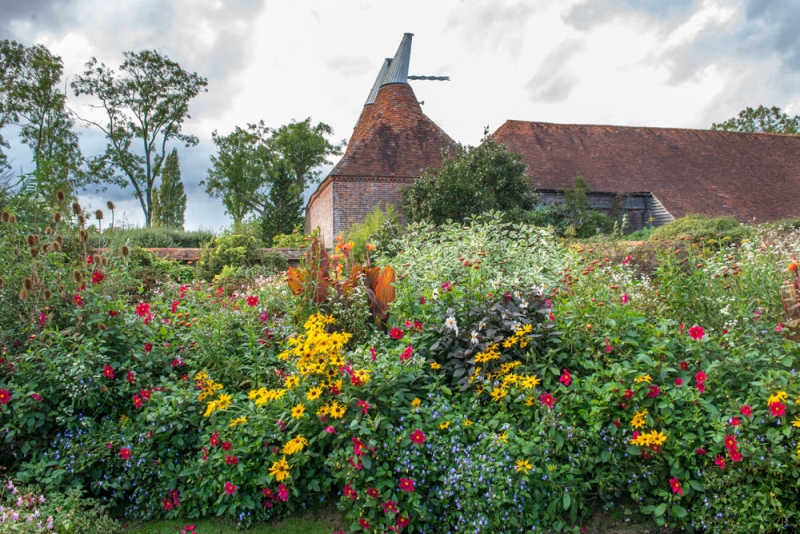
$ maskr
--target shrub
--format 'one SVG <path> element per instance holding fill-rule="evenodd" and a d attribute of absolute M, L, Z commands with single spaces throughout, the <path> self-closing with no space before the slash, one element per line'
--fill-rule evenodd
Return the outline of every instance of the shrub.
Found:
<path fill-rule="evenodd" d="M 378 246 L 370 240 L 374 237 L 383 238 L 377 234 L 385 228 L 399 225 L 399 220 L 393 205 L 387 204 L 384 211 L 380 206 L 376 206 L 365 218 L 363 222 L 352 226 L 346 233 L 345 240 L 352 242 L 355 261 L 362 263 L 366 262 L 367 243 Z"/>
<path fill-rule="evenodd" d="M 652 231 L 651 239 L 664 239 L 690 236 L 693 242 L 701 242 L 713 245 L 730 241 L 738 242 L 752 235 L 752 230 L 738 222 L 735 218 L 728 216 L 724 217 L 710 218 L 699 215 L 687 215 Z"/>
<path fill-rule="evenodd" d="M 130 247 L 153 248 L 199 248 L 214 237 L 213 232 L 205 230 L 187 231 L 173 229 L 162 227 L 149 227 L 151 228 L 107 229 L 103 234 L 93 234 L 90 239 L 90 244 L 93 248 L 106 247 L 110 244 L 115 248 L 125 243 Z"/>
<path fill-rule="evenodd" d="M 298 230 L 295 231 L 290 234 L 280 234 L 273 237 L 272 242 L 272 248 L 287 248 L 302 249 L 307 248 L 309 243 L 320 236 L 320 227 L 315 227 L 310 234 L 304 234 Z"/>
<path fill-rule="evenodd" d="M 197 274 L 199 278 L 209 280 L 221 272 L 224 266 L 239 267 L 252 267 L 260 262 L 261 255 L 260 250 L 261 244 L 254 236 L 234 234 L 230 235 L 222 235 L 213 239 L 202 247 L 200 258 L 197 264 Z"/>

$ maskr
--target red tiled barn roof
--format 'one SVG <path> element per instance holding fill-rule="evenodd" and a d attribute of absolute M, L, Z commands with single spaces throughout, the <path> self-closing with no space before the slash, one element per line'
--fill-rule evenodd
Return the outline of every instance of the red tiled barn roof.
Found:
<path fill-rule="evenodd" d="M 330 177 L 399 177 L 414 178 L 419 177 L 424 169 L 431 166 L 440 166 L 442 161 L 441 149 L 455 147 L 455 142 L 423 113 L 411 87 L 407 84 L 397 83 L 381 86 L 374 104 L 365 106 L 343 157 L 330 173 Z"/>
<path fill-rule="evenodd" d="M 691 213 L 713 216 L 732 215 L 743 221 L 762 221 L 800 216 L 793 194 L 800 189 L 800 137 L 768 134 L 745 134 L 704 130 L 556 124 L 507 120 L 494 134 L 494 138 L 512 151 L 521 153 L 535 186 L 540 189 L 570 189 L 577 174 L 584 176 L 593 191 L 624 193 L 652 192 L 673 216 L 678 217 Z"/>

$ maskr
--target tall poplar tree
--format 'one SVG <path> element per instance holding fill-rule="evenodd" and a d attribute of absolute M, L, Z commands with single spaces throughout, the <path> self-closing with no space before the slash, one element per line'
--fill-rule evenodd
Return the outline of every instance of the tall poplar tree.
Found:
<path fill-rule="evenodd" d="M 166 158 L 161 171 L 161 183 L 159 189 L 153 192 L 153 217 L 152 222 L 153 226 L 178 229 L 183 229 L 185 218 L 186 203 L 187 199 L 181 177 L 177 150 L 173 149 Z"/>

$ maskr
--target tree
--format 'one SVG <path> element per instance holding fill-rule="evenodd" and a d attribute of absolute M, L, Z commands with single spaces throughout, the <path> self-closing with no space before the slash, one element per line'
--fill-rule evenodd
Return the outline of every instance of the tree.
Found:
<path fill-rule="evenodd" d="M 265 244 L 270 244 L 276 235 L 289 234 L 303 223 L 302 207 L 304 203 L 302 195 L 298 197 L 297 192 L 299 188 L 291 163 L 285 159 L 281 158 L 274 161 L 272 167 L 271 186 L 265 202 L 261 218 L 262 238 Z"/>
<path fill-rule="evenodd" d="M 181 178 L 177 149 L 173 149 L 167 157 L 162 168 L 160 188 L 153 193 L 153 226 L 177 229 L 183 229 L 187 198 Z"/>
<path fill-rule="evenodd" d="M 222 137 L 216 130 L 212 133 L 212 139 L 217 148 L 217 154 L 211 156 L 211 166 L 208 170 L 207 177 L 201 184 L 206 186 L 206 192 L 213 198 L 221 198 L 227 212 L 234 219 L 234 225 L 239 225 L 246 216 L 253 211 L 263 214 L 263 199 L 267 192 L 270 179 L 269 168 L 272 157 L 267 142 L 270 131 L 262 121 L 257 124 L 249 124 L 245 130 L 237 126 L 231 134 Z"/>
<path fill-rule="evenodd" d="M 460 221 L 470 216 L 493 210 L 506 212 L 511 218 L 517 218 L 521 212 L 532 209 L 539 200 L 520 154 L 508 152 L 504 146 L 498 143 L 485 132 L 483 142 L 477 147 L 457 145 L 454 155 L 444 157 L 441 168 L 429 168 L 411 185 L 403 190 L 403 211 L 412 222 L 425 220 L 439 225 L 449 219 Z"/>
<path fill-rule="evenodd" d="M 81 119 L 105 132 L 108 142 L 103 161 L 113 170 L 123 175 L 114 175 L 114 181 L 120 185 L 132 185 L 144 213 L 146 226 L 151 226 L 153 202 L 152 198 L 155 181 L 160 176 L 166 155 L 166 145 L 173 140 L 182 141 L 187 148 L 199 143 L 195 136 L 182 133 L 183 122 L 189 118 L 188 103 L 201 92 L 206 91 L 207 79 L 183 70 L 180 65 L 155 51 L 145 50 L 137 53 L 124 52 L 125 61 L 120 65 L 118 74 L 93 58 L 86 64 L 87 70 L 71 84 L 76 96 L 85 95 L 94 97 L 101 103 L 91 106 L 106 115 L 102 122 L 90 119 Z"/>
<path fill-rule="evenodd" d="M 0 42 L 0 63 L 4 69 L 0 83 L 0 107 L 6 113 L 0 113 L 0 126 L 4 123 L 13 123 L 20 127 L 20 140 L 32 150 L 34 167 L 32 183 L 42 195 L 51 196 L 55 190 L 60 189 L 70 193 L 91 183 L 98 183 L 103 176 L 84 170 L 85 160 L 81 153 L 78 136 L 73 130 L 75 123 L 72 114 L 66 107 L 66 95 L 60 88 L 63 71 L 63 64 L 61 58 L 52 54 L 46 47 L 39 45 L 28 47 L 6 40 Z"/>
<path fill-rule="evenodd" d="M 321 173 L 319 169 L 313 170 L 325 164 L 330 164 L 328 156 L 337 156 L 341 154 L 341 148 L 345 145 L 344 141 L 336 145 L 330 143 L 325 136 L 334 135 L 331 127 L 324 123 L 319 123 L 315 126 L 311 127 L 311 118 L 299 122 L 292 121 L 290 124 L 279 127 L 273 134 L 270 140 L 270 145 L 272 149 L 280 154 L 291 165 L 298 186 L 297 197 L 301 199 L 306 186 L 317 181 Z"/>
<path fill-rule="evenodd" d="M 721 123 L 713 123 L 711 130 L 751 133 L 765 133 L 795 135 L 800 135 L 800 115 L 790 116 L 777 107 L 768 108 L 762 105 L 755 109 L 749 107 L 742 111 L 735 117 Z"/>
<path fill-rule="evenodd" d="M 280 127 L 273 131 L 262 122 L 248 125 L 245 129 L 238 127 L 228 136 L 221 136 L 215 131 L 212 138 L 219 152 L 211 158 L 211 165 L 206 179 L 202 182 L 210 196 L 222 199 L 228 213 L 233 217 L 235 225 L 239 224 L 247 214 L 254 212 L 263 218 L 271 202 L 270 198 L 271 188 L 277 179 L 284 179 L 287 172 L 296 185 L 292 190 L 296 201 L 302 206 L 304 187 L 318 179 L 320 172 L 316 167 L 328 163 L 327 156 L 340 153 L 340 146 L 331 144 L 324 136 L 333 134 L 331 128 L 322 122 L 312 127 L 310 118 L 300 123 L 294 122 Z M 287 184 L 281 184 L 281 195 L 285 194 Z"/>

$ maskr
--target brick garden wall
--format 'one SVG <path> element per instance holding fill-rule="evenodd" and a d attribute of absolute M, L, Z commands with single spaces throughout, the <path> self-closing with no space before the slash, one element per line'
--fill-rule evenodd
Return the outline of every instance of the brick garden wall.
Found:
<path fill-rule="evenodd" d="M 414 178 L 362 178 L 336 177 L 333 190 L 333 235 L 344 232 L 355 224 L 363 222 L 367 215 L 374 210 L 376 206 L 384 206 L 388 204 L 399 205 L 402 199 L 401 189 L 413 183 Z"/>
<path fill-rule="evenodd" d="M 319 225 L 321 232 L 321 237 L 325 246 L 330 247 L 333 241 L 334 234 L 333 225 L 333 179 L 326 179 L 319 187 L 310 200 L 307 209 L 305 231 L 308 233 Z"/>

